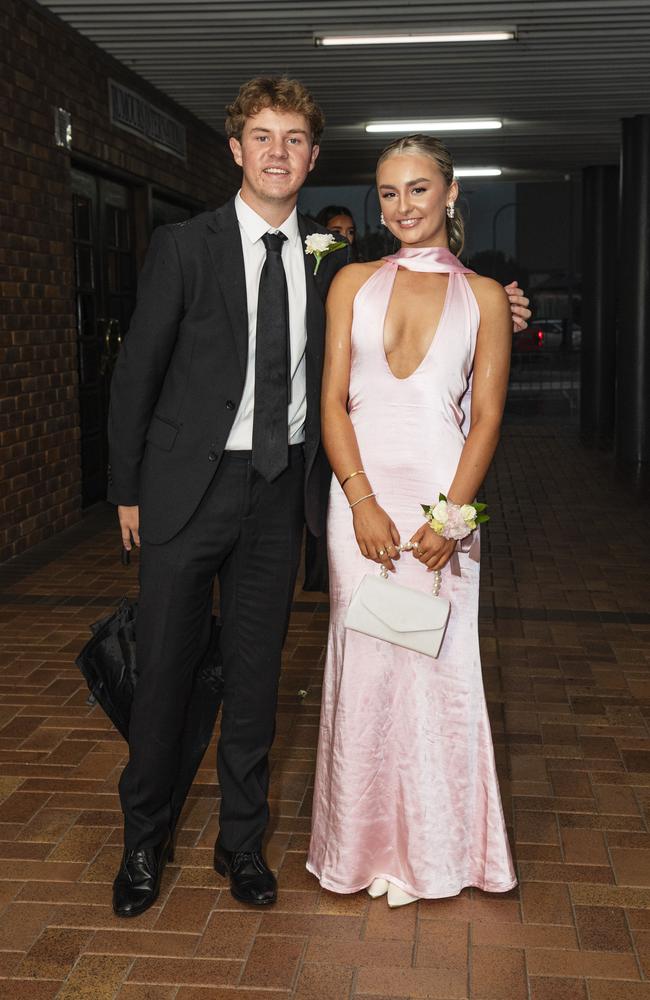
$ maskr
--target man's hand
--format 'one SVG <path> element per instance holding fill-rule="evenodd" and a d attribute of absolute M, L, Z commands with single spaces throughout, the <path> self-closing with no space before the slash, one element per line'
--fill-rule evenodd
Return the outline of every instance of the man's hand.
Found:
<path fill-rule="evenodd" d="M 133 543 L 140 548 L 139 521 L 139 506 L 118 506 L 117 510 L 120 526 L 123 548 L 130 552 L 132 548 Z"/>
<path fill-rule="evenodd" d="M 514 281 L 505 286 L 505 290 L 509 297 L 514 327 L 514 332 L 520 332 L 527 328 L 528 321 L 531 317 L 532 313 L 529 307 L 529 300 L 525 295 L 523 290 L 519 288 L 517 281 Z"/>

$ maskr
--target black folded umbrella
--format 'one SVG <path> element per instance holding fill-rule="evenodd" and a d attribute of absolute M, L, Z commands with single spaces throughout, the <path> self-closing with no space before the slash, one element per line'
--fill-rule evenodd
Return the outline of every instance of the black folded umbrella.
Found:
<path fill-rule="evenodd" d="M 87 682 L 91 694 L 127 741 L 134 689 L 137 682 L 135 643 L 137 616 L 137 603 L 123 597 L 118 607 L 112 614 L 91 625 L 92 636 L 77 658 L 76 663 Z M 213 617 L 211 636 L 206 654 L 197 666 L 187 711 L 181 742 L 178 770 L 172 796 L 172 834 L 177 823 L 189 790 L 212 736 L 222 697 L 223 681 L 219 650 L 219 621 Z"/>

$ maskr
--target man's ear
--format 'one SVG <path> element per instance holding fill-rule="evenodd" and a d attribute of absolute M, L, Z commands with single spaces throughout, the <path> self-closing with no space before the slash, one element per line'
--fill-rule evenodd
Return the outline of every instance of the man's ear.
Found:
<path fill-rule="evenodd" d="M 311 151 L 311 156 L 309 166 L 309 173 L 314 169 L 320 150 L 319 145 L 314 144 Z"/>
<path fill-rule="evenodd" d="M 236 164 L 243 167 L 242 147 L 239 140 L 234 137 L 229 137 L 229 146 Z"/>

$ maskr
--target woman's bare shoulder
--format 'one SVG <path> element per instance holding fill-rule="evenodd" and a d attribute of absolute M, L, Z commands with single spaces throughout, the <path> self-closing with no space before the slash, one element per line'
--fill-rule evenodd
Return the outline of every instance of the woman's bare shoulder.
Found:
<path fill-rule="evenodd" d="M 508 302 L 508 297 L 503 286 L 498 281 L 483 275 L 474 273 L 465 275 L 480 305 L 483 304 L 487 306 L 497 306 L 505 301 Z"/>
<path fill-rule="evenodd" d="M 350 263 L 339 270 L 333 280 L 330 289 L 336 294 L 350 294 L 354 295 L 361 287 L 384 262 L 380 261 L 360 262 Z"/>

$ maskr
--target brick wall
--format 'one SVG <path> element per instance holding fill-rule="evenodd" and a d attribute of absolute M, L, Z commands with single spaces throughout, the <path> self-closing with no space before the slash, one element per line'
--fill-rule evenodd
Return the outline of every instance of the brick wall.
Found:
<path fill-rule="evenodd" d="M 236 190 L 237 176 L 222 138 L 31 0 L 0 0 L 0 95 L 0 218 L 0 333 L 2 348 L 0 375 L 0 561 L 64 529 L 81 517 L 78 395 L 72 247 L 71 156 L 80 155 L 211 206 L 221 203 Z M 108 108 L 108 78 L 115 78 L 185 124 L 189 151 L 186 163 L 111 125 Z M 54 108 L 60 106 L 72 114 L 72 154 L 57 147 L 54 141 Z"/>

